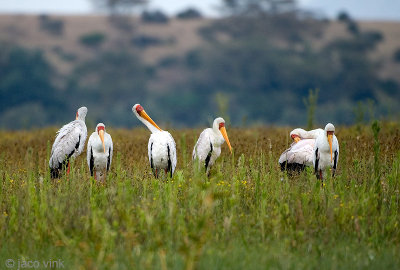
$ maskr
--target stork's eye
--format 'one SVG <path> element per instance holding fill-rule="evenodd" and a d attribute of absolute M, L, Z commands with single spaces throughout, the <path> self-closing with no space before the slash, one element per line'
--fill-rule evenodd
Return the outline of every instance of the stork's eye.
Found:
<path fill-rule="evenodd" d="M 225 123 L 221 122 L 223 123 L 219 123 L 219 129 L 220 129 L 225 126 Z"/>

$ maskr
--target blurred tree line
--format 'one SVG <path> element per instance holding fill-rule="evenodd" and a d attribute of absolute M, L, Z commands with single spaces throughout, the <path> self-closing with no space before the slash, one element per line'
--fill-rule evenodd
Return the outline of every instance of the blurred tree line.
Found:
<path fill-rule="evenodd" d="M 99 49 L 99 34 L 80 40 L 87 43 L 96 41 L 96 57 L 76 65 L 73 71 L 59 84 L 57 70 L 50 66 L 40 51 L 30 50 L 2 44 L 0 50 L 0 115 L 0 128 L 26 128 L 57 124 L 73 119 L 76 108 L 82 105 L 89 107 L 88 122 L 94 124 L 101 121 L 109 125 L 130 127 L 138 124 L 131 112 L 131 106 L 136 103 L 142 103 L 157 122 L 171 123 L 175 126 L 194 126 L 207 124 L 220 113 L 235 125 L 258 124 L 278 124 L 304 126 L 307 121 L 307 112 L 304 100 L 308 96 L 310 89 L 319 89 L 315 121 L 322 124 L 328 121 L 340 124 L 349 124 L 362 121 L 358 108 L 366 106 L 375 111 L 367 117 L 397 117 L 400 112 L 400 87 L 394 80 L 385 80 L 378 77 L 380 65 L 370 59 L 369 55 L 384 38 L 380 32 L 362 31 L 346 12 L 339 14 L 338 20 L 346 26 L 350 37 L 336 39 L 316 49 L 309 41 L 321 38 L 329 21 L 307 11 L 299 10 L 294 0 L 224 0 L 222 4 L 224 16 L 198 31 L 207 45 L 189 52 L 181 57 L 169 56 L 153 65 L 147 65 L 142 61 L 139 50 L 135 53 L 124 48 L 123 44 L 113 49 Z M 146 2 L 141 0 L 101 0 L 94 1 L 100 6 L 109 8 L 111 16 L 127 16 L 122 8 L 129 6 L 133 8 Z M 180 13 L 181 19 L 202 18 L 200 13 L 192 9 Z M 166 81 L 162 78 L 167 70 L 169 74 L 180 74 L 185 79 Z M 142 13 L 148 18 L 150 12 L 146 10 Z"/>

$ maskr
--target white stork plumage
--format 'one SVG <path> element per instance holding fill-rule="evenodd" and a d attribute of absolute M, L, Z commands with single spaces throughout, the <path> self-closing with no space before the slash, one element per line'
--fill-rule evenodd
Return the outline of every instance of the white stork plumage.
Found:
<path fill-rule="evenodd" d="M 112 162 L 113 150 L 113 144 L 111 136 L 106 132 L 104 123 L 99 123 L 96 127 L 95 132 L 93 132 L 89 138 L 87 146 L 87 161 L 90 171 L 92 177 L 93 175 L 96 181 L 105 182 L 106 175 L 110 168 Z"/>
<path fill-rule="evenodd" d="M 313 158 L 315 141 L 318 136 L 324 130 L 320 129 L 317 129 L 309 131 L 300 128 L 296 128 L 290 132 L 290 136 L 293 140 L 293 142 L 289 148 L 282 153 L 279 159 L 279 163 L 282 171 L 286 170 L 290 172 L 303 170 L 307 166 L 313 166 Z"/>
<path fill-rule="evenodd" d="M 337 167 L 339 156 L 339 144 L 337 139 L 335 135 L 334 136 L 335 130 L 334 124 L 328 123 L 323 131 L 319 133 L 315 143 L 314 149 L 313 162 L 314 167 L 317 178 L 322 180 L 325 173 L 325 168 L 332 168 L 332 176 L 334 176 Z"/>
<path fill-rule="evenodd" d="M 87 112 L 87 107 L 82 107 L 78 109 L 75 120 L 63 126 L 57 133 L 56 138 L 53 144 L 50 158 L 49 162 L 50 172 L 52 178 L 59 178 L 62 171 L 63 167 L 68 166 L 67 174 L 69 174 L 70 168 L 70 158 L 74 158 L 80 155 L 84 148 L 86 140 L 87 134 L 87 128 L 85 123 L 85 119 Z"/>
<path fill-rule="evenodd" d="M 205 170 L 208 175 L 209 171 L 215 162 L 216 159 L 220 156 L 221 150 L 221 145 L 226 141 L 229 148 L 232 154 L 231 145 L 226 131 L 225 124 L 225 119 L 219 117 L 214 120 L 212 128 L 208 128 L 203 130 L 198 139 L 194 147 L 192 157 L 193 160 L 198 160 L 200 164 L 205 166 Z"/>
<path fill-rule="evenodd" d="M 136 116 L 152 133 L 149 139 L 148 146 L 148 154 L 150 165 L 154 174 L 156 178 L 158 178 L 160 171 L 164 170 L 166 174 L 169 174 L 171 178 L 176 168 L 177 161 L 176 152 L 176 144 L 171 134 L 168 132 L 160 129 L 157 125 L 147 114 L 143 108 L 140 104 L 135 104 L 132 108 L 133 112 Z"/>

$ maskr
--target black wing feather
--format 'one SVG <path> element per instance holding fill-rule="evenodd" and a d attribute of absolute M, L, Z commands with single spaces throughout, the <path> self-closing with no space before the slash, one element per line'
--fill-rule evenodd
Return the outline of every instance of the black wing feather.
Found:
<path fill-rule="evenodd" d="M 90 150 L 90 154 L 91 152 L 90 161 L 90 171 L 92 177 L 94 174 L 94 160 L 93 151 L 91 147 Z"/>
<path fill-rule="evenodd" d="M 318 147 L 315 152 L 315 172 L 317 175 L 318 171 L 319 160 L 318 157 Z"/>
<path fill-rule="evenodd" d="M 210 143 L 210 150 L 205 160 L 205 168 L 206 172 L 209 164 L 209 160 L 210 161 L 213 150 L 213 146 L 211 142 Z"/>
<path fill-rule="evenodd" d="M 337 165 L 338 151 L 336 150 L 334 154 L 334 162 L 333 169 L 336 169 Z"/>
<path fill-rule="evenodd" d="M 150 153 L 150 161 L 151 169 L 153 169 L 153 164 L 152 151 L 153 143 L 151 144 Z"/>
<path fill-rule="evenodd" d="M 109 153 L 107 163 L 107 171 L 109 171 L 111 158 L 111 146 L 109 149 Z"/>
<path fill-rule="evenodd" d="M 332 172 L 332 176 L 336 175 L 335 174 L 335 173 L 337 166 L 338 153 L 337 149 L 334 154 L 334 163 Z"/>
<path fill-rule="evenodd" d="M 167 171 L 170 172 L 170 177 L 172 177 L 172 165 L 170 157 L 170 150 L 169 145 L 167 145 L 168 157 L 168 164 Z"/>

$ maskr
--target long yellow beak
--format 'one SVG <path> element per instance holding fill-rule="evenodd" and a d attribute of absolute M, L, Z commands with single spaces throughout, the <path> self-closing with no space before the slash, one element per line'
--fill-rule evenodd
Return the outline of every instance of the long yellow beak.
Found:
<path fill-rule="evenodd" d="M 232 149 L 227 133 L 225 127 L 222 127 L 221 126 L 220 131 L 225 140 L 226 141 L 231 153 L 232 153 Z"/>
<path fill-rule="evenodd" d="M 76 120 L 78 120 L 78 111 L 76 114 Z"/>
<path fill-rule="evenodd" d="M 102 142 L 103 147 L 104 151 L 104 153 L 106 153 L 104 139 L 104 130 L 99 130 L 99 136 Z"/>
<path fill-rule="evenodd" d="M 162 131 L 162 129 L 160 129 L 156 123 L 149 117 L 145 111 L 146 110 L 141 110 L 143 111 L 140 111 L 139 115 L 145 119 L 149 122 L 159 130 Z"/>
<path fill-rule="evenodd" d="M 333 135 L 331 134 L 329 134 L 327 135 L 330 148 L 331 159 L 331 163 L 333 159 L 332 154 L 332 143 Z"/>
<path fill-rule="evenodd" d="M 295 143 L 299 142 L 301 140 L 300 137 L 296 137 L 298 136 L 294 137 L 294 139 L 293 139 Z"/>

